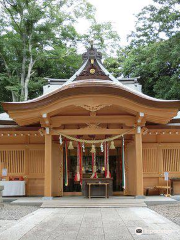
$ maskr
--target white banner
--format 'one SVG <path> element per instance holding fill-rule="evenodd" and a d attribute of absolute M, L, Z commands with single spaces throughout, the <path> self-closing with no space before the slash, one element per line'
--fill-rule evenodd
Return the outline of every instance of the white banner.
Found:
<path fill-rule="evenodd" d="M 167 181 L 169 180 L 169 172 L 164 172 L 164 176 L 166 182 Z"/>

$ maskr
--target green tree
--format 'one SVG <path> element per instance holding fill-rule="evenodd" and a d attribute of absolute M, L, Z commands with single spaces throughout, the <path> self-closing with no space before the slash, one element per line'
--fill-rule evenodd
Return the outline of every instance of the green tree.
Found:
<path fill-rule="evenodd" d="M 39 79 L 38 73 L 36 68 L 38 68 L 44 59 L 50 59 L 55 57 L 54 55 L 60 54 L 58 57 L 62 59 L 66 57 L 69 51 L 73 51 L 79 38 L 79 36 L 75 29 L 74 24 L 78 18 L 84 17 L 88 19 L 93 19 L 94 7 L 84 0 L 63 0 L 54 1 L 46 0 L 37 1 L 35 0 L 4 0 L 0 2 L 1 6 L 0 29 L 0 54 L 2 71 L 0 76 L 2 81 L 6 78 L 7 85 L 6 89 L 11 91 L 13 101 L 28 100 L 30 80 L 34 78 L 35 80 Z M 33 82 L 30 86 L 33 87 Z"/>
<path fill-rule="evenodd" d="M 180 34 L 179 30 L 180 24 L 180 11 L 179 0 L 174 0 L 170 1 L 166 0 L 154 0 L 154 4 L 146 7 L 137 15 L 136 31 L 132 33 L 130 37 L 131 41 L 130 45 L 124 49 L 125 54 L 119 53 L 119 59 L 121 59 L 121 66 L 123 75 L 132 77 L 139 76 L 143 87 L 143 92 L 154 97 L 166 99 L 180 99 L 180 91 L 179 93 L 180 82 L 179 78 L 180 74 Z"/>
<path fill-rule="evenodd" d="M 112 23 L 108 22 L 98 23 L 95 19 L 90 26 L 86 34 L 83 35 L 82 38 L 83 41 L 88 42 L 89 39 L 92 39 L 94 43 L 95 47 L 103 53 L 104 58 L 113 57 L 111 56 L 116 56 L 118 50 L 120 46 L 120 37 L 117 32 L 113 29 L 113 27 Z"/>
<path fill-rule="evenodd" d="M 87 0 L 58 0 L 54 1 L 50 0 L 0 0 L 1 11 L 0 20 L 0 87 L 0 101 L 21 101 L 33 98 L 39 96 L 42 92 L 42 87 L 45 83 L 44 77 L 59 78 L 68 78 L 73 75 L 75 71 L 79 68 L 82 62 L 80 54 L 77 51 L 79 44 L 88 45 L 89 40 L 94 39 L 95 45 L 99 50 L 103 48 L 108 51 L 109 55 L 114 54 L 115 48 L 118 49 L 119 40 L 119 36 L 113 29 L 111 23 L 97 23 L 94 17 L 95 13 L 95 9 Z M 87 30 L 87 34 L 80 35 L 76 30 L 76 24 L 84 19 L 88 20 L 90 26 Z"/>
<path fill-rule="evenodd" d="M 144 45 L 149 43 L 171 38 L 172 36 L 176 35 L 179 30 L 180 26 L 180 1 L 178 0 L 153 0 L 153 4 L 147 5 L 149 6 L 144 7 L 140 13 L 136 15 L 137 19 L 136 24 L 136 31 L 134 32 L 129 36 L 132 40 L 131 44 L 134 43 L 135 45 L 139 43 Z"/>

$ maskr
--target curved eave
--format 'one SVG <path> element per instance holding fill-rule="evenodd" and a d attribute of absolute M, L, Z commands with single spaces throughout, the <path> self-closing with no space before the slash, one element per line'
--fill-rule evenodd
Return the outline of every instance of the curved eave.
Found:
<path fill-rule="evenodd" d="M 174 100 L 171 101 L 167 100 L 161 100 L 153 98 L 148 96 L 131 90 L 119 84 L 115 84 L 108 81 L 101 81 L 103 80 L 95 81 L 84 80 L 82 81 L 77 81 L 65 86 L 63 86 L 57 90 L 52 92 L 48 94 L 26 102 L 15 102 L 17 103 L 12 102 L 8 103 L 9 102 L 1 103 L 5 111 L 15 111 L 30 110 L 42 107 L 52 103 L 60 99 L 64 99 L 68 97 L 90 94 L 91 95 L 95 95 L 99 94 L 104 95 L 110 95 L 119 96 L 133 101 L 142 105 L 142 104 L 150 107 L 157 108 L 165 108 L 180 110 L 180 101 Z"/>

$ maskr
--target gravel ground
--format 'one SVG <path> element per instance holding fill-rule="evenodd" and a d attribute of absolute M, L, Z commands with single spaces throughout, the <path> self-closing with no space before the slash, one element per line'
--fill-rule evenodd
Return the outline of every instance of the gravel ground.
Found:
<path fill-rule="evenodd" d="M 33 206 L 22 206 L 7 204 L 5 202 L 4 207 L 0 207 L 0 220 L 17 220 L 38 209 L 39 209 L 39 207 Z"/>
<path fill-rule="evenodd" d="M 160 205 L 148 206 L 148 208 L 149 208 L 164 216 L 168 219 L 179 225 L 180 225 L 180 203 L 175 203 L 173 204 L 166 204 Z"/>

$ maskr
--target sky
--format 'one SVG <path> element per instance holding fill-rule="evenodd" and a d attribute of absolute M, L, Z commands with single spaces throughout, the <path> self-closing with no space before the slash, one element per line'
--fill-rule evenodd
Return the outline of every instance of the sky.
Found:
<path fill-rule="evenodd" d="M 89 2 L 95 6 L 97 10 L 96 17 L 96 18 L 99 22 L 109 21 L 113 23 L 114 28 L 119 34 L 121 38 L 121 44 L 123 45 L 127 45 L 127 41 L 126 39 L 128 34 L 135 29 L 135 22 L 136 18 L 133 14 L 138 14 L 142 8 L 152 3 L 152 0 L 89 0 Z M 85 22 L 81 22 L 81 23 L 78 28 L 82 32 L 84 32 L 87 26 Z"/>

